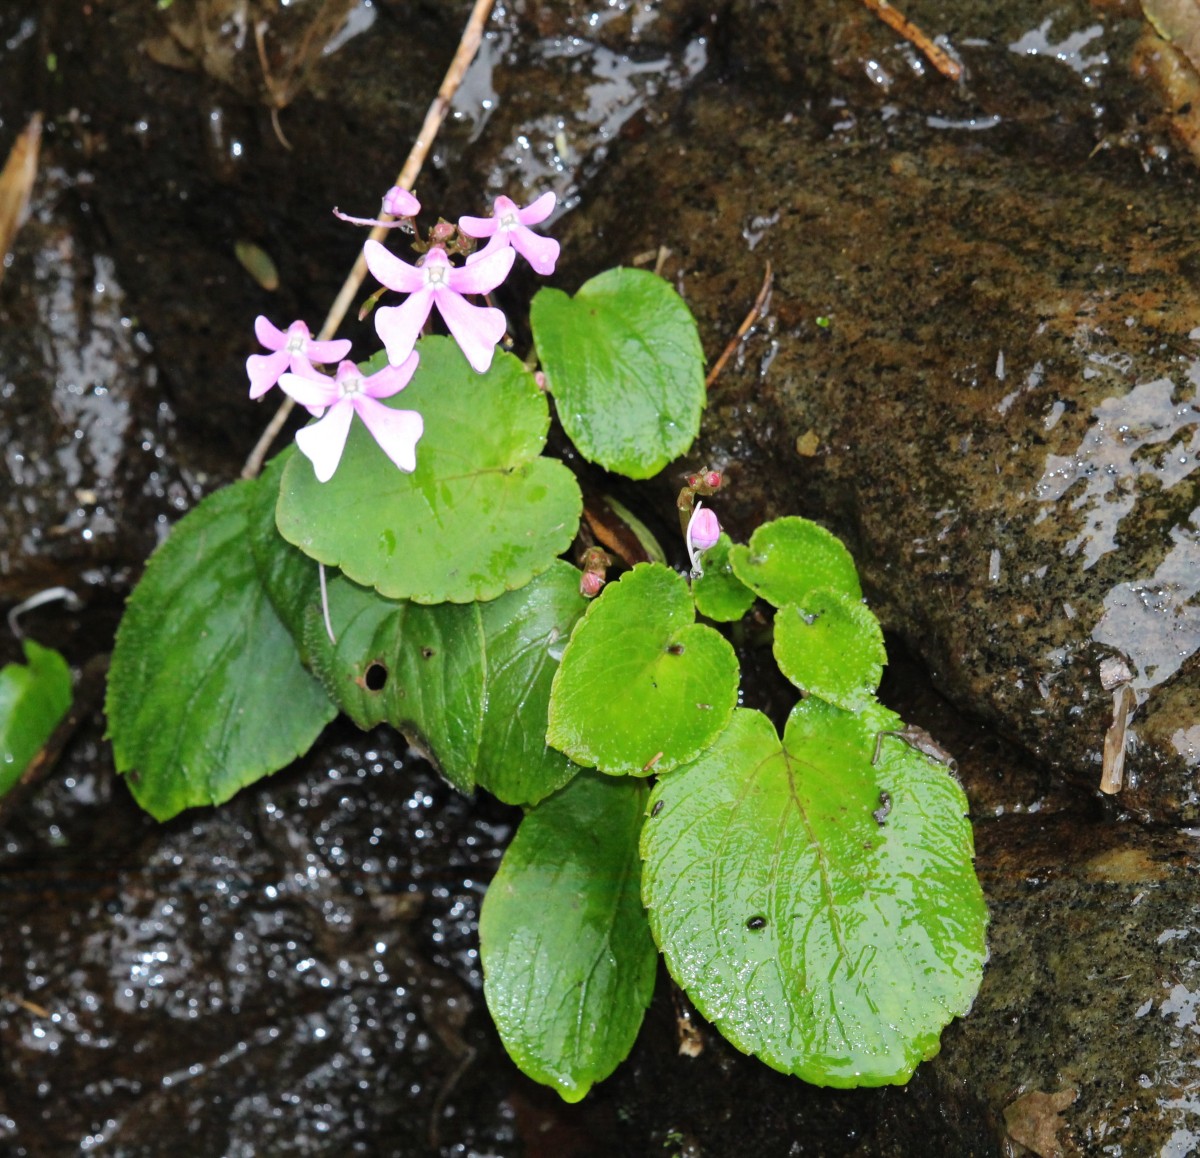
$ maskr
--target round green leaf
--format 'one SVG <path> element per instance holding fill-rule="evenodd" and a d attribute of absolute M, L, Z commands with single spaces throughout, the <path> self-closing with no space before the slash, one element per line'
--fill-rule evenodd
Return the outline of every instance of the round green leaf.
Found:
<path fill-rule="evenodd" d="M 586 606 L 579 592 L 579 571 L 560 560 L 527 586 L 487 603 L 426 605 L 386 599 L 339 576 L 328 583 L 329 613 L 337 645 L 330 641 L 318 602 L 309 604 L 303 646 L 317 675 L 338 705 L 364 730 L 386 721 L 422 746 L 447 780 L 464 793 L 480 785 L 508 803 L 534 803 L 565 784 L 579 769 L 546 743 L 547 708 L 552 678 L 568 636 Z"/>
<path fill-rule="evenodd" d="M 108 680 L 107 714 L 115 761 L 140 805 L 161 821 L 193 806 L 221 803 L 250 783 L 281 768 L 306 750 L 337 710 L 301 663 L 294 641 L 275 612 L 257 572 L 250 537 L 250 507 L 257 482 L 242 481 L 211 494 L 181 520 L 151 558 L 144 575 L 129 600 L 116 637 Z"/>
<path fill-rule="evenodd" d="M 806 597 L 813 591 L 831 588 L 858 600 L 862 594 L 856 569 L 850 553 L 838 538 L 818 524 L 799 516 L 788 516 L 763 524 L 755 530 L 748 545 L 732 545 L 729 555 L 732 570 L 738 579 L 775 607 L 795 604 L 807 610 Z"/>
<path fill-rule="evenodd" d="M 736 704 L 739 668 L 732 646 L 714 629 L 694 622 L 694 608 L 686 581 L 674 571 L 657 564 L 640 564 L 602 592 L 573 632 L 554 679 L 550 701 L 548 742 L 580 764 L 616 775 L 647 775 L 668 770 L 704 751 L 724 728 Z"/>
<path fill-rule="evenodd" d="M 72 701 L 72 679 L 70 669 L 61 654 L 27 639 L 22 643 L 26 664 L 9 663 L 0 668 L 0 796 L 9 791 L 67 713 Z"/>
<path fill-rule="evenodd" d="M 549 423 L 547 401 L 528 372 L 513 355 L 497 354 L 488 373 L 476 374 L 451 339 L 433 337 L 419 341 L 420 364 L 409 386 L 385 404 L 421 412 L 425 425 L 413 474 L 400 471 L 388 460 L 359 420 L 352 422 L 343 458 L 333 478 L 322 485 L 305 457 L 296 454 L 285 467 L 276 514 L 282 536 L 309 555 L 390 598 L 427 603 L 485 601 L 523 585 L 547 568 L 574 538 L 582 505 L 577 482 L 563 463 L 540 456 Z"/>
<path fill-rule="evenodd" d="M 674 978 L 729 1041 L 773 1067 L 816 1084 L 843 1087 L 904 1083 L 918 1063 L 937 1053 L 942 1027 L 967 1011 L 979 987 L 985 951 L 986 908 L 972 867 L 973 845 L 964 793 L 946 770 L 902 743 L 888 744 L 878 765 L 871 764 L 876 737 L 857 716 L 814 698 L 797 705 L 781 742 L 768 718 L 740 709 L 716 744 L 699 759 L 658 781 L 642 836 L 643 894 L 653 932 Z"/>
<path fill-rule="evenodd" d="M 549 384 L 563 428 L 585 458 L 635 480 L 650 477 L 689 449 L 699 430 L 700 417 L 706 401 L 702 348 L 690 309 L 667 281 L 647 271 L 618 267 L 589 280 L 573 298 L 558 290 L 543 287 L 531 303 L 531 321 L 538 357 Z"/>
<path fill-rule="evenodd" d="M 805 598 L 805 610 L 791 604 L 781 608 L 775 614 L 773 652 L 782 673 L 799 688 L 838 705 L 852 710 L 873 694 L 879 684 L 887 655 L 878 618 L 860 601 L 836 591 L 825 590 L 809 593 Z"/>
<path fill-rule="evenodd" d="M 748 587 L 734 574 L 729 557 L 732 541 L 723 531 L 716 544 L 702 555 L 702 576 L 693 581 L 692 590 L 698 611 L 710 619 L 720 622 L 733 622 L 741 619 L 754 603 L 756 596 L 754 591 Z"/>
<path fill-rule="evenodd" d="M 526 815 L 487 892 L 480 917 L 480 942 L 487 1003 L 506 1049 L 520 1069 L 535 1080 L 553 1086 L 567 1102 L 577 1102 L 627 1056 L 653 993 L 657 954 L 641 904 L 638 840 L 647 793 L 643 784 L 584 773 Z"/>

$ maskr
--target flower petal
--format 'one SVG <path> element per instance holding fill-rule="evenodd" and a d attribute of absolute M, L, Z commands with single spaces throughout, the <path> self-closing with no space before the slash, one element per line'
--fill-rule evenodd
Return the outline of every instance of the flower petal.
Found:
<path fill-rule="evenodd" d="M 395 366 L 390 365 L 363 379 L 362 394 L 369 398 L 378 399 L 390 397 L 402 390 L 408 385 L 419 363 L 419 355 L 414 351 L 405 361 Z"/>
<path fill-rule="evenodd" d="M 559 242 L 551 238 L 540 236 L 522 225 L 510 232 L 511 244 L 529 263 L 538 274 L 547 275 L 553 273 L 560 250 Z"/>
<path fill-rule="evenodd" d="M 540 223 L 550 216 L 556 204 L 556 194 L 551 191 L 542 195 L 529 205 L 518 211 L 518 221 L 523 225 L 528 225 Z"/>
<path fill-rule="evenodd" d="M 278 382 L 281 374 L 288 369 L 291 359 L 286 350 L 281 349 L 268 355 L 252 355 L 247 358 L 246 368 L 250 383 L 250 398 L 255 399 L 263 395 Z"/>
<path fill-rule="evenodd" d="M 515 259 L 515 254 L 512 249 L 505 245 L 489 254 L 482 255 L 476 260 L 460 268 L 451 268 L 448 279 L 450 289 L 457 293 L 486 293 L 496 288 L 507 276 Z"/>
<path fill-rule="evenodd" d="M 482 373 L 490 367 L 496 344 L 503 338 L 507 325 L 504 313 L 497 308 L 476 306 L 466 302 L 461 295 L 451 290 L 440 290 L 434 292 L 434 300 L 451 333 L 469 362 L 476 371 Z M 514 257 L 512 249 L 506 249 L 507 254 Z"/>
<path fill-rule="evenodd" d="M 423 287 L 426 282 L 422 271 L 398 258 L 377 241 L 368 239 L 363 248 L 363 254 L 369 269 L 373 276 L 388 288 L 399 292 L 412 293 Z"/>
<path fill-rule="evenodd" d="M 465 265 L 470 265 L 502 249 L 508 248 L 510 244 L 510 239 L 508 231 L 497 231 L 488 241 L 484 248 L 467 255 Z"/>
<path fill-rule="evenodd" d="M 471 216 L 461 216 L 458 221 L 458 227 L 461 232 L 470 237 L 480 239 L 493 236 L 499 227 L 499 223 L 496 217 L 483 218 Z"/>
<path fill-rule="evenodd" d="M 412 294 L 401 306 L 380 308 L 375 311 L 375 323 L 377 333 L 387 349 L 389 362 L 397 366 L 403 364 L 412 351 L 433 305 L 433 291 L 423 288 Z"/>
<path fill-rule="evenodd" d="M 370 397 L 360 395 L 353 400 L 353 406 L 382 450 L 400 470 L 413 472 L 416 467 L 416 445 L 423 433 L 423 418 L 417 411 L 394 409 Z"/>
<path fill-rule="evenodd" d="M 346 357 L 352 345 L 351 341 L 346 339 L 324 341 L 310 340 L 307 344 L 307 356 L 310 361 L 320 364 L 327 364 L 337 362 Z"/>
<path fill-rule="evenodd" d="M 288 338 L 287 334 L 276 327 L 264 316 L 260 315 L 255 320 L 254 326 L 256 336 L 261 344 L 268 349 L 274 351 L 282 350 L 286 346 Z"/>
<path fill-rule="evenodd" d="M 313 377 L 296 373 L 284 373 L 279 380 L 280 387 L 288 395 L 306 407 L 326 407 L 336 402 L 341 394 L 334 381 L 313 371 Z"/>
<path fill-rule="evenodd" d="M 299 430 L 296 435 L 296 442 L 302 452 L 312 461 L 317 479 L 321 482 L 327 482 L 336 470 L 343 452 L 354 409 L 349 400 L 343 399 L 336 402 L 322 419 Z"/>

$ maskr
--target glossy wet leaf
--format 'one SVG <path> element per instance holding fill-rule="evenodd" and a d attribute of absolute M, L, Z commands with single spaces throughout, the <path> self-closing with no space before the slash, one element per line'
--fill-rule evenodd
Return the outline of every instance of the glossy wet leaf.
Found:
<path fill-rule="evenodd" d="M 886 654 L 881 627 L 875 615 L 859 600 L 830 589 L 806 594 L 804 610 L 792 604 L 781 608 L 775 614 L 773 652 L 782 673 L 799 688 L 845 708 L 854 709 L 879 686 Z"/>
<path fill-rule="evenodd" d="M 672 975 L 708 1019 L 738 1048 L 814 1084 L 845 1087 L 905 1083 L 917 1064 L 937 1053 L 942 1027 L 967 1011 L 980 985 L 987 911 L 972 866 L 973 845 L 963 791 L 946 770 L 902 743 L 888 744 L 877 765 L 871 765 L 876 735 L 858 716 L 811 698 L 794 709 L 782 740 L 761 713 L 740 709 L 716 744 L 698 759 L 659 780 L 642 835 L 643 901 Z"/>
<path fill-rule="evenodd" d="M 128 603 L 117 633 L 108 680 L 107 713 L 115 760 L 140 805 L 161 821 L 193 806 L 222 803 L 250 783 L 287 765 L 306 750 L 337 710 L 302 664 L 295 643 L 272 606 L 257 571 L 251 543 L 252 496 L 259 483 L 243 481 L 213 493 L 184 517 L 154 554 Z"/>
<path fill-rule="evenodd" d="M 535 1080 L 554 1087 L 567 1102 L 577 1102 L 628 1055 L 654 991 L 657 953 L 641 903 L 638 840 L 647 794 L 644 784 L 582 773 L 561 791 L 528 812 L 487 891 L 480 918 L 480 942 L 487 1004 L 508 1052 L 520 1069 Z"/>
<path fill-rule="evenodd" d="M 732 622 L 741 619 L 753 604 L 756 598 L 755 592 L 748 587 L 734 574 L 729 557 L 732 542 L 727 534 L 722 533 L 716 544 L 702 555 L 702 577 L 693 581 L 692 590 L 697 610 L 708 618 L 720 622 Z"/>
<path fill-rule="evenodd" d="M 283 537 L 314 558 L 343 571 L 349 578 L 390 598 L 426 603 L 483 601 L 520 587 L 547 568 L 574 538 L 582 505 L 577 482 L 563 463 L 540 456 L 549 423 L 548 404 L 528 372 L 513 355 L 497 354 L 488 373 L 476 374 L 451 340 L 437 337 L 419 341 L 420 364 L 410 384 L 385 404 L 422 413 L 426 430 L 417 447 L 417 469 L 411 474 L 399 470 L 386 458 L 360 420 L 353 421 L 341 463 L 329 482 L 319 483 L 308 460 L 296 454 L 284 469 L 276 520 Z"/>
<path fill-rule="evenodd" d="M 542 288 L 531 305 L 531 321 L 537 352 L 565 431 L 585 458 L 630 478 L 649 478 L 689 449 L 697 434 L 706 398 L 702 352 L 692 312 L 668 282 L 646 270 L 611 269 L 586 282 L 573 298 L 556 289 Z"/>
<path fill-rule="evenodd" d="M 737 578 L 774 606 L 779 607 L 794 604 L 804 608 L 806 596 L 811 592 L 827 588 L 843 592 L 854 598 L 860 598 L 862 593 L 853 559 L 840 540 L 820 525 L 798 516 L 788 516 L 763 524 L 755 530 L 748 545 L 733 544 L 729 554 L 732 569 Z"/>
<path fill-rule="evenodd" d="M 319 564 L 287 541 L 278 533 L 275 514 L 283 471 L 292 456 L 299 453 L 293 444 L 269 461 L 249 495 L 247 511 L 249 522 L 249 540 L 258 576 L 274 608 L 298 644 L 302 643 L 306 610 L 319 601 Z"/>
<path fill-rule="evenodd" d="M 554 679 L 550 703 L 548 741 L 580 764 L 616 775 L 647 775 L 669 769 L 703 751 L 724 728 L 736 703 L 739 668 L 733 649 L 715 629 L 694 622 L 694 607 L 686 581 L 672 570 L 657 564 L 641 564 L 607 587 L 574 630 Z"/>
<path fill-rule="evenodd" d="M 546 744 L 547 707 L 553 676 L 567 638 L 586 604 L 579 592 L 579 571 L 559 560 L 529 585 L 487 603 L 424 606 L 406 601 L 390 601 L 339 576 L 328 583 L 330 616 L 337 643 L 331 644 L 318 606 L 309 606 L 303 643 L 314 669 L 334 700 L 364 730 L 386 720 L 425 748 L 444 776 L 463 793 L 480 785 L 508 803 L 534 803 L 557 789 L 579 770 L 566 757 Z"/>
<path fill-rule="evenodd" d="M 49 738 L 70 707 L 72 700 L 72 675 L 61 653 L 26 639 L 23 643 L 25 664 L 9 663 L 0 668 L 0 796 L 8 792 Z"/>

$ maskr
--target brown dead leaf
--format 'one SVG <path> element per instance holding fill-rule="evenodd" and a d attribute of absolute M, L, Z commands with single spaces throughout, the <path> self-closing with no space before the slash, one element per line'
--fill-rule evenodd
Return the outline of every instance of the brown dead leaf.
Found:
<path fill-rule="evenodd" d="M 10 251 L 16 235 L 24 221 L 37 171 L 43 115 L 35 112 L 24 130 L 14 143 L 0 176 L 0 282 L 4 274 L 4 260 Z"/>
<path fill-rule="evenodd" d="M 1142 6 L 1145 16 L 1161 37 L 1185 55 L 1194 67 L 1200 69 L 1200 0 L 1142 0 Z"/>
<path fill-rule="evenodd" d="M 1010 1138 L 1042 1158 L 1063 1158 L 1067 1152 L 1057 1136 L 1064 1125 L 1061 1117 L 1062 1112 L 1076 1101 L 1079 1092 L 1071 1087 L 1049 1094 L 1035 1090 L 1021 1096 L 1004 1108 L 1005 1127 Z"/>

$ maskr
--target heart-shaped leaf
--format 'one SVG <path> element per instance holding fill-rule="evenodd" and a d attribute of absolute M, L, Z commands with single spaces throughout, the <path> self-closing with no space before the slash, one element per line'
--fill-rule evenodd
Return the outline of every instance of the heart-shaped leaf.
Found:
<path fill-rule="evenodd" d="M 527 813 L 486 894 L 480 918 L 480 943 L 487 1003 L 508 1053 L 527 1076 L 556 1088 L 568 1103 L 581 1100 L 593 1083 L 607 1077 L 629 1053 L 653 993 L 657 954 L 641 903 L 638 840 L 647 793 L 643 784 L 584 773 Z"/>
<path fill-rule="evenodd" d="M 9 791 L 33 758 L 44 745 L 68 710 L 72 701 L 72 679 L 70 670 L 62 654 L 26 639 L 23 643 L 26 664 L 9 663 L 0 668 L 0 796 Z"/>
<path fill-rule="evenodd" d="M 276 516 L 281 535 L 305 553 L 390 598 L 427 603 L 484 601 L 521 586 L 546 569 L 574 538 L 582 505 L 575 477 L 561 462 L 540 456 L 549 424 L 548 404 L 530 374 L 513 355 L 497 354 L 487 374 L 476 374 L 451 340 L 433 337 L 419 341 L 420 364 L 409 386 L 385 404 L 422 413 L 425 424 L 414 473 L 404 473 L 391 464 L 360 421 L 353 421 L 341 463 L 330 481 L 319 483 L 308 460 L 295 454 L 284 470 Z"/>
<path fill-rule="evenodd" d="M 738 1048 L 814 1084 L 844 1087 L 904 1083 L 919 1062 L 937 1053 L 941 1028 L 968 1009 L 978 989 L 983 965 L 986 910 L 972 864 L 973 844 L 963 791 L 946 770 L 902 743 L 888 744 L 878 765 L 871 764 L 876 737 L 860 717 L 812 697 L 793 710 L 782 743 L 766 716 L 742 708 L 713 747 L 692 763 L 660 779 L 654 790 L 642 838 L 643 896 L 655 936 L 672 974 L 704 1015 Z"/>
<path fill-rule="evenodd" d="M 727 534 L 722 533 L 715 545 L 704 553 L 702 559 L 702 576 L 693 581 L 692 589 L 698 612 L 710 619 L 720 622 L 732 622 L 741 619 L 754 603 L 756 596 L 754 591 L 748 587 L 734 574 L 729 557 L 732 542 Z"/>
<path fill-rule="evenodd" d="M 689 449 L 699 430 L 700 417 L 706 400 L 702 350 L 691 311 L 667 281 L 647 271 L 618 267 L 588 281 L 573 298 L 553 288 L 542 288 L 531 302 L 531 321 L 538 357 L 547 378 L 564 429 L 584 457 L 618 473 L 637 479 L 649 478 Z"/>
<path fill-rule="evenodd" d="M 862 595 L 856 569 L 851 555 L 839 539 L 820 525 L 798 516 L 789 516 L 764 523 L 755 530 L 748 545 L 735 544 L 730 548 L 729 558 L 734 574 L 758 595 L 777 608 L 793 603 L 806 610 L 806 596 L 811 592 L 823 589 L 832 589 L 857 599 Z"/>
<path fill-rule="evenodd" d="M 580 764 L 616 775 L 646 775 L 667 770 L 705 750 L 725 727 L 736 703 L 739 667 L 730 643 L 711 627 L 695 623 L 692 597 L 684 578 L 660 564 L 640 564 L 604 590 L 572 633 L 553 683 L 550 703 L 548 741 Z"/>
<path fill-rule="evenodd" d="M 140 805 L 161 821 L 189 807 L 221 803 L 250 783 L 281 768 L 305 751 L 337 710 L 302 664 L 294 641 L 276 613 L 259 577 L 251 544 L 251 507 L 257 482 L 238 482 L 209 496 L 180 521 L 150 559 L 144 575 L 129 600 L 116 637 L 108 680 L 107 714 L 115 761 Z"/>
<path fill-rule="evenodd" d="M 579 571 L 558 561 L 529 585 L 487 603 L 427 605 L 386 599 L 339 576 L 328 583 L 329 617 L 338 643 L 331 642 L 318 604 L 309 604 L 304 635 L 304 649 L 331 697 L 364 730 L 386 720 L 422 745 L 448 781 L 465 793 L 480 785 L 508 803 L 534 803 L 557 789 L 579 771 L 568 758 L 546 745 L 547 707 L 552 679 L 568 635 L 586 606 L 579 592 Z"/>
<path fill-rule="evenodd" d="M 774 655 L 782 673 L 801 689 L 852 711 L 872 695 L 879 684 L 887 655 L 878 618 L 859 600 L 833 590 L 819 590 L 805 595 L 805 610 L 792 604 L 778 609 L 774 622 Z"/>

